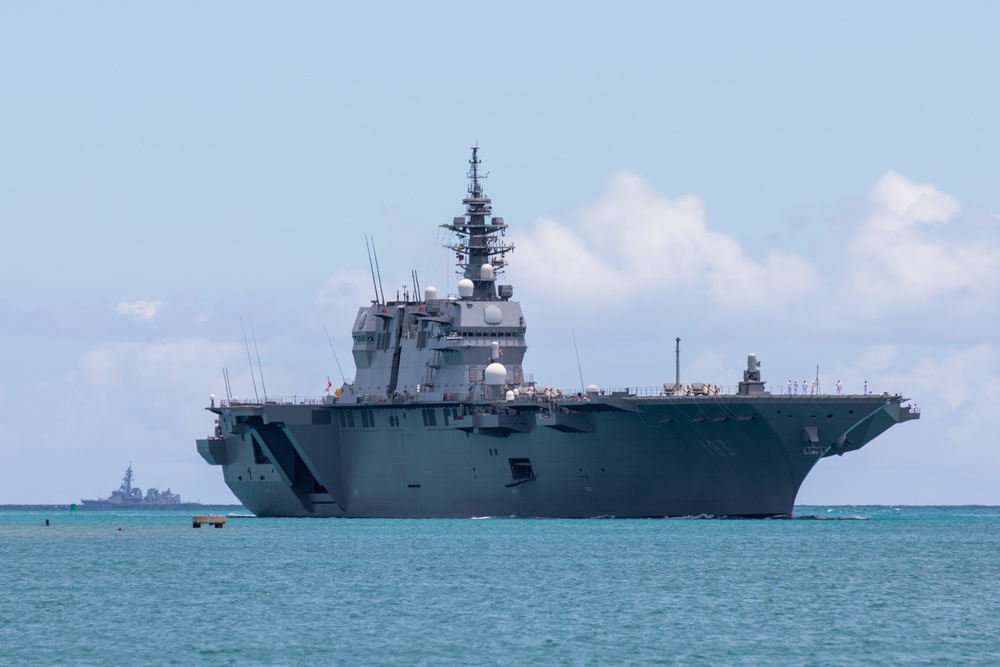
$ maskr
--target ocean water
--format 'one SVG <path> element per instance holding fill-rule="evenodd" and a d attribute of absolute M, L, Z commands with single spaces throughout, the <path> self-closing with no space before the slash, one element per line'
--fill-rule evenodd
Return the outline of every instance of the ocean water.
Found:
<path fill-rule="evenodd" d="M 229 516 L 224 529 L 191 528 L 191 511 L 80 510 L 37 508 L 0 508 L 0 665 L 606 665 L 1000 665 L 1000 507 L 798 507 L 793 519 L 528 520 L 505 518 L 458 520 L 366 520 L 256 519 L 240 508 L 215 508 Z"/>

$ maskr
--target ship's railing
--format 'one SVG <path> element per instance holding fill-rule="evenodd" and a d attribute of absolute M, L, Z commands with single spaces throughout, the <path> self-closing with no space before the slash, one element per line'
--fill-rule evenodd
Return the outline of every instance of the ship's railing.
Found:
<path fill-rule="evenodd" d="M 683 389 L 679 392 L 673 392 L 673 383 L 668 383 L 663 387 L 645 387 L 601 388 L 598 392 L 598 397 L 615 395 L 631 398 L 645 399 L 671 397 L 680 398 L 691 397 L 732 396 L 739 395 L 739 385 L 725 386 L 713 385 L 706 383 L 699 388 L 695 388 L 690 385 L 682 385 Z M 803 393 L 788 393 L 783 386 L 775 390 L 768 390 L 768 395 L 789 399 L 842 398 L 855 398 L 866 395 L 862 393 L 849 394 L 845 393 L 837 394 L 823 393 L 819 391 Z M 582 393 L 580 389 L 572 390 L 550 390 L 550 395 L 559 400 L 588 400 L 589 396 Z M 878 395 L 887 396 L 899 394 L 879 393 Z M 877 392 L 869 391 L 867 396 L 874 396 Z M 519 398 L 525 398 L 523 392 Z"/>
<path fill-rule="evenodd" d="M 669 397 L 680 398 L 694 397 L 731 396 L 738 394 L 738 386 L 726 386 L 706 385 L 702 389 L 676 393 L 671 392 L 672 383 L 667 391 L 662 387 L 605 388 L 598 391 L 597 398 L 615 395 L 628 398 L 649 399 Z M 256 407 L 264 405 L 320 405 L 329 404 L 336 401 L 332 394 L 320 397 L 310 396 L 268 397 L 264 400 L 234 397 L 220 400 L 219 405 L 224 408 L 243 407 Z M 521 392 L 517 398 L 517 402 L 534 402 L 541 403 L 570 401 L 574 400 L 587 401 L 591 397 L 578 390 L 562 390 L 546 387 L 536 388 L 534 392 Z M 770 396 L 780 396 L 787 399 L 840 398 L 856 398 L 865 394 L 786 393 L 783 389 L 776 392 L 771 392 Z M 358 395 L 355 400 L 361 405 L 387 402 L 385 397 L 380 395 Z M 921 410 L 916 406 L 908 406 L 910 413 L 919 414 Z M 465 396 L 453 395 L 453 400 L 470 400 Z M 869 397 L 875 393 L 869 392 Z"/>
<path fill-rule="evenodd" d="M 608 395 L 625 393 L 630 396 L 642 398 L 656 398 L 673 395 L 673 383 L 668 383 L 658 387 L 601 388 L 598 395 Z M 737 387 L 713 385 L 709 383 L 702 383 L 702 387 L 697 389 L 692 388 L 690 384 L 681 384 L 686 390 L 676 393 L 677 396 L 730 395 L 737 393 Z M 579 392 L 573 392 L 573 396 Z"/>
<path fill-rule="evenodd" d="M 265 405 L 321 405 L 330 400 L 325 397 L 290 396 L 292 397 L 268 397 L 265 399 L 253 399 L 234 397 L 231 399 L 223 399 L 219 402 L 221 407 L 228 408 L 245 406 L 249 407 Z"/>

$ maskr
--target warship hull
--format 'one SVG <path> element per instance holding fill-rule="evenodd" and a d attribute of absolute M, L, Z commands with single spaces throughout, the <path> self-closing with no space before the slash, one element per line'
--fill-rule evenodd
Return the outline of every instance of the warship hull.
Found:
<path fill-rule="evenodd" d="M 387 301 L 369 248 L 375 299 L 360 308 L 351 330 L 356 375 L 321 401 L 236 401 L 226 380 L 227 399 L 208 408 L 217 415 L 214 436 L 197 441 L 198 450 L 208 463 L 222 466 L 227 485 L 246 507 L 259 516 L 391 517 L 649 517 L 715 515 L 761 517 L 789 514 L 802 481 L 820 458 L 857 449 L 893 425 L 920 416 L 899 394 L 839 396 L 818 395 L 815 384 L 778 397 L 767 392 L 756 356 L 751 353 L 734 394 L 724 394 L 714 383 L 680 383 L 680 341 L 677 337 L 677 380 L 655 395 L 633 390 L 606 393 L 593 384 L 571 397 L 549 387 L 540 387 L 525 370 L 527 324 L 512 285 L 499 283 L 514 247 L 504 239 L 508 228 L 485 192 L 477 145 L 472 150 L 463 214 L 440 226 L 453 235 L 445 245 L 456 258 L 457 294 L 440 295 L 432 285 L 421 291 L 415 270 L 412 288 Z"/>
<path fill-rule="evenodd" d="M 198 450 L 209 463 L 222 466 L 226 483 L 243 504 L 257 516 L 375 517 L 651 517 L 704 515 L 762 517 L 791 514 L 798 487 L 822 457 L 857 449 L 893 425 L 918 416 L 897 397 L 877 396 L 742 397 L 738 396 L 643 398 L 625 396 L 598 397 L 543 406 L 527 403 L 502 406 L 466 404 L 340 406 L 275 404 L 229 405 L 213 408 L 227 432 L 198 441 Z"/>

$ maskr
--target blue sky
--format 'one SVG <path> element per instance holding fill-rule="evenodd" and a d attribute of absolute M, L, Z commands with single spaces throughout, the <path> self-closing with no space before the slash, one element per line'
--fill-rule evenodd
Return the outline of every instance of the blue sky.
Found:
<path fill-rule="evenodd" d="M 269 395 L 316 395 L 339 373 L 322 327 L 328 327 L 346 376 L 351 377 L 349 325 L 371 291 L 363 235 L 374 235 L 387 294 L 417 270 L 423 282 L 453 293 L 455 280 L 438 226 L 461 214 L 469 145 L 479 142 L 495 211 L 510 225 L 516 249 L 507 276 L 529 319 L 527 370 L 543 385 L 576 387 L 575 334 L 585 381 L 608 387 L 653 387 L 673 378 L 673 338 L 682 337 L 684 379 L 735 385 L 748 352 L 757 353 L 772 390 L 819 373 L 824 390 L 836 383 L 912 396 L 924 413 L 856 454 L 822 462 L 800 492 L 800 503 L 1000 503 L 995 407 L 1000 394 L 1000 226 L 997 7 L 994 3 L 642 3 L 97 3 L 0 4 L 0 222 L 6 251 L 0 269 L 0 503 L 63 503 L 110 492 L 131 460 L 140 486 L 170 487 L 192 501 L 232 502 L 218 472 L 198 457 L 193 440 L 211 431 L 208 394 L 223 395 L 222 367 L 228 368 L 236 394 L 253 393 L 239 318 L 252 317 Z"/>

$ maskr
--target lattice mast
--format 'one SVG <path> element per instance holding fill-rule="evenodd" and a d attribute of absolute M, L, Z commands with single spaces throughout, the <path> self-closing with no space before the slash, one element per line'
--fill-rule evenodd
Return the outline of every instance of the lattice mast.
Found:
<path fill-rule="evenodd" d="M 473 299 L 488 301 L 498 300 L 495 278 L 501 275 L 507 263 L 506 254 L 513 251 L 514 246 L 503 241 L 507 228 L 502 217 L 492 217 L 491 199 L 483 193 L 481 181 L 489 175 L 481 172 L 478 145 L 471 148 L 472 154 L 468 176 L 470 182 L 468 188 L 469 196 L 463 199 L 466 211 L 464 216 L 454 218 L 451 224 L 442 226 L 452 231 L 459 238 L 444 246 L 455 252 L 459 276 L 472 281 L 474 286 Z"/>

